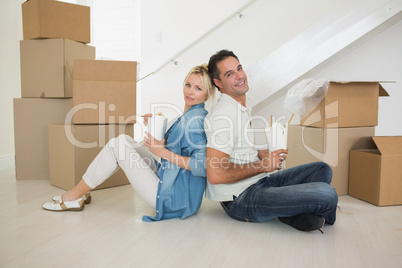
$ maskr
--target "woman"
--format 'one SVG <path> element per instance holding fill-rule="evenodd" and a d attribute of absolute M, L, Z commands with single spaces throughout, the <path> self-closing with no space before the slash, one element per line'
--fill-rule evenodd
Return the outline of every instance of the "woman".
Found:
<path fill-rule="evenodd" d="M 156 217 L 144 216 L 143 221 L 154 221 L 175 218 L 183 219 L 197 212 L 201 204 L 206 182 L 205 156 L 206 144 L 206 137 L 203 124 L 207 112 L 204 108 L 204 102 L 213 95 L 215 90 L 210 79 L 206 65 L 193 67 L 184 80 L 183 92 L 185 105 L 184 112 L 167 131 L 162 141 L 158 141 L 148 133 L 146 133 L 145 145 L 149 151 L 126 135 L 122 135 L 109 141 L 89 166 L 81 181 L 72 189 L 62 196 L 53 197 L 54 202 L 47 202 L 42 205 L 44 209 L 52 211 L 64 211 L 69 210 L 80 211 L 90 202 L 91 198 L 88 192 L 106 180 L 120 167 L 125 173 L 131 184 L 138 194 L 152 207 L 156 209 Z M 161 157 L 161 163 L 156 161 L 149 152 Z M 148 114 L 144 116 L 144 125 L 152 114 Z"/>

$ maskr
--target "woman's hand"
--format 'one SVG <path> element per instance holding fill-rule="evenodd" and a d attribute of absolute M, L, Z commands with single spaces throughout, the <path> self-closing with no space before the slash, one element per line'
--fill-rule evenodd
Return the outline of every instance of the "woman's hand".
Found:
<path fill-rule="evenodd" d="M 144 114 L 143 117 L 143 122 L 146 127 L 148 125 L 148 121 L 150 117 L 151 118 L 153 114 L 151 113 L 147 113 L 149 114 Z"/>
<path fill-rule="evenodd" d="M 164 147 L 165 141 L 165 139 L 164 139 L 160 141 L 154 138 L 150 133 L 146 132 L 145 131 L 146 137 L 145 142 L 145 146 L 147 146 L 152 153 L 162 158 L 166 158 L 166 156 L 169 151 Z"/>

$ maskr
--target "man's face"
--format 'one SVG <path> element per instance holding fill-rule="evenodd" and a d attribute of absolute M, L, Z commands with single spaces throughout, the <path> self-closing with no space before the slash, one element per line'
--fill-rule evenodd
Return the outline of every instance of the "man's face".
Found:
<path fill-rule="evenodd" d="M 228 57 L 217 64 L 218 69 L 220 74 L 219 75 L 219 79 L 214 79 L 215 84 L 219 87 L 222 93 L 225 93 L 235 98 L 243 96 L 249 89 L 247 80 L 247 76 L 238 60 L 233 57 Z"/>

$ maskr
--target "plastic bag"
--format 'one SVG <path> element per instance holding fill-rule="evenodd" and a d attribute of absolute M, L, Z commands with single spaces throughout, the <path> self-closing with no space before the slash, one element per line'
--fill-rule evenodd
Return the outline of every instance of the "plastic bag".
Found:
<path fill-rule="evenodd" d="M 288 91 L 283 105 L 285 108 L 302 117 L 306 115 L 312 111 L 324 98 L 328 90 L 329 85 L 329 81 L 325 80 L 314 80 L 311 78 L 303 80 L 294 86 Z"/>

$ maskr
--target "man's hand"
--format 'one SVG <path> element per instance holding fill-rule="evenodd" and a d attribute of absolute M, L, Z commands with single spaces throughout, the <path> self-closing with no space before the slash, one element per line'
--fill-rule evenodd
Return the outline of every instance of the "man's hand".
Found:
<path fill-rule="evenodd" d="M 258 174 L 282 169 L 282 163 L 287 157 L 288 150 L 279 150 L 269 153 L 268 150 L 259 152 L 260 161 L 242 164 L 235 164 L 229 161 L 230 156 L 216 149 L 211 148 L 207 148 L 206 155 L 206 159 L 207 179 L 212 184 L 221 184 L 234 183 L 251 177 Z"/>
<path fill-rule="evenodd" d="M 263 169 L 264 167 L 265 172 L 271 172 L 276 170 L 280 170 L 283 168 L 282 165 L 283 161 L 285 161 L 287 157 L 288 151 L 287 149 L 281 149 L 271 152 L 265 151 L 262 155 L 261 153 L 260 157 Z"/>

